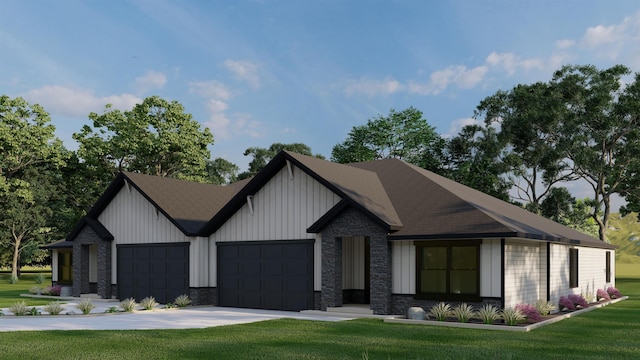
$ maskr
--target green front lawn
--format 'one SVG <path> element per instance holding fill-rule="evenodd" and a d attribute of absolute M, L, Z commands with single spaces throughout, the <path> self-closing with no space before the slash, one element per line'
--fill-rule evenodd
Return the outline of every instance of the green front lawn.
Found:
<path fill-rule="evenodd" d="M 39 358 L 44 359 L 77 358 L 87 359 L 130 358 L 174 359 L 178 358 L 235 359 L 257 358 L 272 359 L 509 359 L 627 359 L 640 358 L 640 320 L 640 277 L 617 279 L 617 285 L 624 295 L 629 295 L 630 299 L 526 333 L 462 329 L 384 323 L 380 320 L 364 319 L 336 323 L 293 320 L 274 320 L 250 324 L 191 330 L 99 331 L 61 331 L 0 333 L 0 350 L 3 359 Z M 59 321 L 66 321 L 62 315 Z"/>
<path fill-rule="evenodd" d="M 10 274 L 0 274 L 0 308 L 5 308 L 9 307 L 18 301 L 25 301 L 28 306 L 33 306 L 44 305 L 52 301 L 49 299 L 37 299 L 19 296 L 23 294 L 29 293 L 29 289 L 33 286 L 37 285 L 43 288 L 47 287 L 51 285 L 51 273 L 46 273 L 45 281 L 41 284 L 36 284 L 35 280 L 36 274 L 32 273 L 27 274 L 23 273 L 20 277 L 18 282 L 14 284 L 9 283 Z"/>

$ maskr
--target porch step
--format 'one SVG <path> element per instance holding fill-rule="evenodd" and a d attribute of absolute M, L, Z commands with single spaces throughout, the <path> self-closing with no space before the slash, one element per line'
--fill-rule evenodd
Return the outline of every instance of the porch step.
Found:
<path fill-rule="evenodd" d="M 88 298 L 93 300 L 94 299 L 101 299 L 101 298 L 98 294 L 94 293 L 86 293 L 79 296 L 82 298 Z"/>
<path fill-rule="evenodd" d="M 328 313 L 337 313 L 354 314 L 373 315 L 373 310 L 370 309 L 368 305 L 358 306 L 350 305 L 339 307 L 328 307 L 326 311 Z"/>

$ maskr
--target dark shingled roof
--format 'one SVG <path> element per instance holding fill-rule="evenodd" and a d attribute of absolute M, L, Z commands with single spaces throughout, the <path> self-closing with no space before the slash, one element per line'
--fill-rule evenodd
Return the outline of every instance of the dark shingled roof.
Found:
<path fill-rule="evenodd" d="M 72 248 L 73 246 L 73 242 L 71 241 L 67 241 L 66 239 L 62 239 L 57 241 L 44 245 L 40 247 L 42 249 L 49 250 L 67 248 Z"/>

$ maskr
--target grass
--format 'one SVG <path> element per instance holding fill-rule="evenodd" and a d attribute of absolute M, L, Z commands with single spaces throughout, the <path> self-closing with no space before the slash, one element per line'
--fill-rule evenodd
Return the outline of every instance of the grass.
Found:
<path fill-rule="evenodd" d="M 68 359 L 143 358 L 166 359 L 180 358 L 271 359 L 389 359 L 569 359 L 640 358 L 640 349 L 637 345 L 640 328 L 637 316 L 640 305 L 640 276 L 617 279 L 617 287 L 631 299 L 526 333 L 432 327 L 419 325 L 389 324 L 377 319 L 362 319 L 335 323 L 282 319 L 249 324 L 190 330 L 74 331 L 18 332 L 0 333 L 0 349 L 4 359 L 19 359 L 32 358 L 51 359 L 63 357 Z"/>
<path fill-rule="evenodd" d="M 25 301 L 28 306 L 44 305 L 50 302 L 52 299 L 35 299 L 19 296 L 28 293 L 30 288 L 36 285 L 44 288 L 51 284 L 51 273 L 46 274 L 45 281 L 41 284 L 37 284 L 35 280 L 36 276 L 36 273 L 31 273 L 27 274 L 23 273 L 20 277 L 18 283 L 14 284 L 9 284 L 9 274 L 0 275 L 0 308 L 4 308 L 9 307 L 18 301 Z"/>

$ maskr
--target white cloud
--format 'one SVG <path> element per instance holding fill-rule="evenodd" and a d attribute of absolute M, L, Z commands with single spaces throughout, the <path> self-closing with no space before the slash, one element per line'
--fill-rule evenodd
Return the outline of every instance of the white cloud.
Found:
<path fill-rule="evenodd" d="M 364 94 L 368 96 L 373 96 L 381 94 L 384 95 L 389 95 L 402 90 L 403 88 L 402 84 L 396 80 L 389 77 L 383 80 L 377 80 L 362 78 L 359 80 L 350 80 L 344 90 L 345 95 Z"/>
<path fill-rule="evenodd" d="M 134 81 L 134 88 L 136 89 L 136 93 L 141 95 L 147 93 L 152 90 L 159 89 L 163 88 L 167 81 L 166 75 L 164 73 L 153 71 L 151 70 L 141 77 L 137 77 Z"/>
<path fill-rule="evenodd" d="M 567 49 L 573 47 L 576 43 L 574 40 L 564 39 L 560 40 L 558 40 L 555 45 L 556 49 L 562 50 Z"/>
<path fill-rule="evenodd" d="M 583 37 L 580 42 L 583 45 L 588 48 L 594 48 L 605 44 L 609 44 L 614 43 L 618 41 L 623 37 L 624 27 L 623 25 L 617 25 L 607 26 L 599 25 L 587 29 Z"/>
<path fill-rule="evenodd" d="M 131 110 L 135 104 L 142 102 L 142 99 L 134 95 L 125 93 L 118 95 L 113 95 L 100 97 L 95 95 L 92 89 L 81 89 L 55 85 L 47 85 L 36 89 L 32 89 L 22 96 L 30 102 L 41 104 L 50 114 L 75 117 L 85 117 L 91 112 L 101 112 L 106 104 L 112 104 L 114 109 L 125 110 Z"/>
<path fill-rule="evenodd" d="M 255 89 L 261 86 L 260 78 L 258 74 L 258 66 L 252 62 L 239 60 L 240 61 L 232 60 L 226 60 L 224 63 L 225 67 L 229 70 L 234 74 L 236 78 L 247 83 L 251 88 Z"/>
<path fill-rule="evenodd" d="M 451 138 L 457 136 L 464 127 L 468 125 L 480 124 L 481 122 L 479 120 L 472 118 L 460 118 L 462 119 L 458 119 L 451 122 L 450 127 L 447 133 L 442 136 L 446 138 Z"/>
<path fill-rule="evenodd" d="M 473 87 L 483 80 L 488 71 L 488 66 L 480 66 L 470 69 L 461 65 L 450 66 L 442 70 L 436 71 L 431 74 L 429 82 L 423 84 L 411 81 L 407 87 L 409 93 L 415 93 L 423 95 L 437 95 L 445 90 L 453 83 L 459 88 L 467 89 Z"/>
<path fill-rule="evenodd" d="M 209 98 L 214 98 L 223 100 L 227 100 L 231 98 L 232 94 L 231 90 L 224 84 L 217 81 L 213 80 L 211 81 L 193 82 L 189 83 L 189 91 L 198 95 L 202 97 Z"/>

